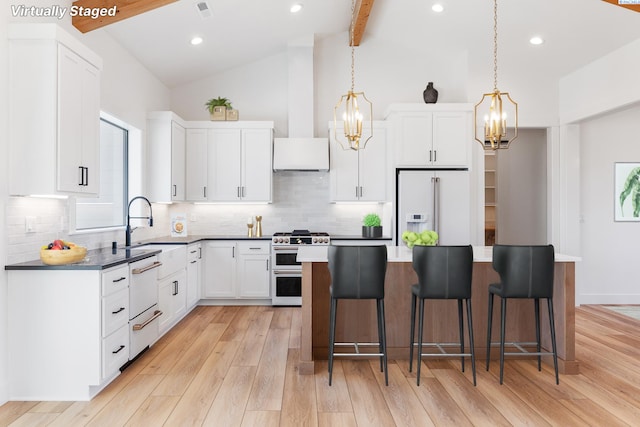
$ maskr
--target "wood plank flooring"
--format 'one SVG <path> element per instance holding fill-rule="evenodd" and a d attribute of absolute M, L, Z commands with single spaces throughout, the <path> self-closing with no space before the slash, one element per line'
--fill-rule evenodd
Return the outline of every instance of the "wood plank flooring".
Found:
<path fill-rule="evenodd" d="M 458 359 L 423 361 L 421 385 L 417 387 L 414 374 L 408 372 L 408 360 L 389 360 L 389 386 L 385 387 L 378 360 L 335 360 L 332 386 L 328 387 L 327 362 L 317 362 L 315 375 L 297 375 L 301 309 L 286 307 L 222 307 L 202 306 L 195 309 L 174 328 L 90 402 L 9 402 L 0 407 L 0 426 L 361 426 L 603 426 L 638 426 L 640 419 L 640 321 L 597 306 L 581 306 L 576 309 L 576 349 L 581 368 L 580 375 L 561 375 L 559 387 L 555 385 L 552 369 L 546 365 L 540 373 L 533 360 L 509 359 L 505 362 L 504 385 L 499 386 L 497 361 L 487 373 L 483 360 L 477 363 L 477 388 L 472 385 L 470 364 L 463 374 Z"/>

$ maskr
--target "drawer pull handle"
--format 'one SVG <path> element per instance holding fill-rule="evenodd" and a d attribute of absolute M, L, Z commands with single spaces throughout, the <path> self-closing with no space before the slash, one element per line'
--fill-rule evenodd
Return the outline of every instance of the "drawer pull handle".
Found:
<path fill-rule="evenodd" d="M 126 280 L 126 277 L 121 277 L 117 279 L 112 280 L 114 281 L 112 282 L 115 283 L 119 282 L 123 280 Z"/>
<path fill-rule="evenodd" d="M 253 250 L 259 250 L 262 248 L 258 247 L 251 247 L 248 249 Z"/>
<path fill-rule="evenodd" d="M 197 261 L 198 260 L 194 260 L 189 263 L 193 264 L 197 262 Z"/>
<path fill-rule="evenodd" d="M 113 313 L 114 315 L 119 313 L 125 310 L 125 307 L 121 307 L 116 311 L 112 311 L 112 315 Z"/>
<path fill-rule="evenodd" d="M 116 354 L 118 353 L 125 348 L 125 345 L 120 345 L 120 346 L 117 350 L 113 351 L 112 350 L 112 354 Z"/>
<path fill-rule="evenodd" d="M 155 262 L 147 266 L 133 269 L 132 272 L 134 274 L 140 274 L 150 270 L 158 267 L 162 265 L 162 263 L 158 261 L 155 261 Z"/>
<path fill-rule="evenodd" d="M 155 320 L 160 317 L 163 313 L 163 312 L 159 310 L 154 310 L 154 314 L 151 318 L 144 322 L 140 324 L 134 324 L 132 329 L 134 330 L 132 331 L 137 331 L 141 330 Z"/>

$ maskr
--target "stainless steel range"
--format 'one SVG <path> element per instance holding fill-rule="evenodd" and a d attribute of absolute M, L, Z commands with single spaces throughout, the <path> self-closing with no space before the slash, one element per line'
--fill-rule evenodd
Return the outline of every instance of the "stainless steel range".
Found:
<path fill-rule="evenodd" d="M 285 232 L 275 233 L 272 238 L 271 252 L 272 264 L 272 278 L 271 282 L 272 292 L 272 305 L 301 306 L 302 270 L 301 263 L 296 261 L 297 254 L 299 246 L 308 245 L 317 245 L 326 246 L 330 244 L 330 237 L 328 233 L 324 232 L 311 232 L 308 230 L 294 230 L 291 232 Z"/>

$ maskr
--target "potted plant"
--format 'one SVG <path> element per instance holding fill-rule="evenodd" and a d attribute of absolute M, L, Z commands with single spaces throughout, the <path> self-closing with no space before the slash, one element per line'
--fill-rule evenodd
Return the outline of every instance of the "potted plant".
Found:
<path fill-rule="evenodd" d="M 213 98 L 207 101 L 205 105 L 209 112 L 211 120 L 215 121 L 218 120 L 226 120 L 226 113 L 227 109 L 231 110 L 232 108 L 231 102 L 226 98 L 219 97 L 217 98 Z"/>
<path fill-rule="evenodd" d="M 381 220 L 380 216 L 374 213 L 368 213 L 363 219 L 362 236 L 366 238 L 377 238 L 382 237 L 382 231 Z"/>

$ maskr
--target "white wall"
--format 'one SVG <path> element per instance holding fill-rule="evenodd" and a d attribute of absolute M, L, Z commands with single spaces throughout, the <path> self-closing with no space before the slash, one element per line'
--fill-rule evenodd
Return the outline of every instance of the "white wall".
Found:
<path fill-rule="evenodd" d="M 541 129 L 520 129 L 518 137 L 510 146 L 508 150 L 500 150 L 496 151 L 497 159 L 497 212 L 498 218 L 497 243 L 504 244 L 547 244 L 547 224 L 546 217 L 547 209 L 546 196 L 547 192 L 546 185 L 547 170 L 546 163 L 546 132 Z"/>
<path fill-rule="evenodd" d="M 8 38 L 6 22 L 8 18 L 9 8 L 5 6 L 0 9 L 0 30 L 0 215 L 5 213 L 8 200 L 8 134 Z M 7 274 L 4 270 L 7 258 L 7 233 L 7 226 L 6 221 L 1 221 L 0 230 L 0 283 L 0 404 L 8 399 L 7 368 Z"/>
<path fill-rule="evenodd" d="M 640 289 L 638 285 L 637 267 L 638 261 L 638 244 L 640 236 L 640 222 L 614 222 L 614 204 L 618 200 L 614 190 L 614 162 L 640 162 L 640 145 L 637 140 L 640 133 L 640 104 L 628 109 L 581 122 L 581 178 L 582 224 L 581 228 L 582 248 L 582 262 L 578 263 L 580 282 L 580 304 L 592 303 L 636 304 L 640 303 Z"/>

